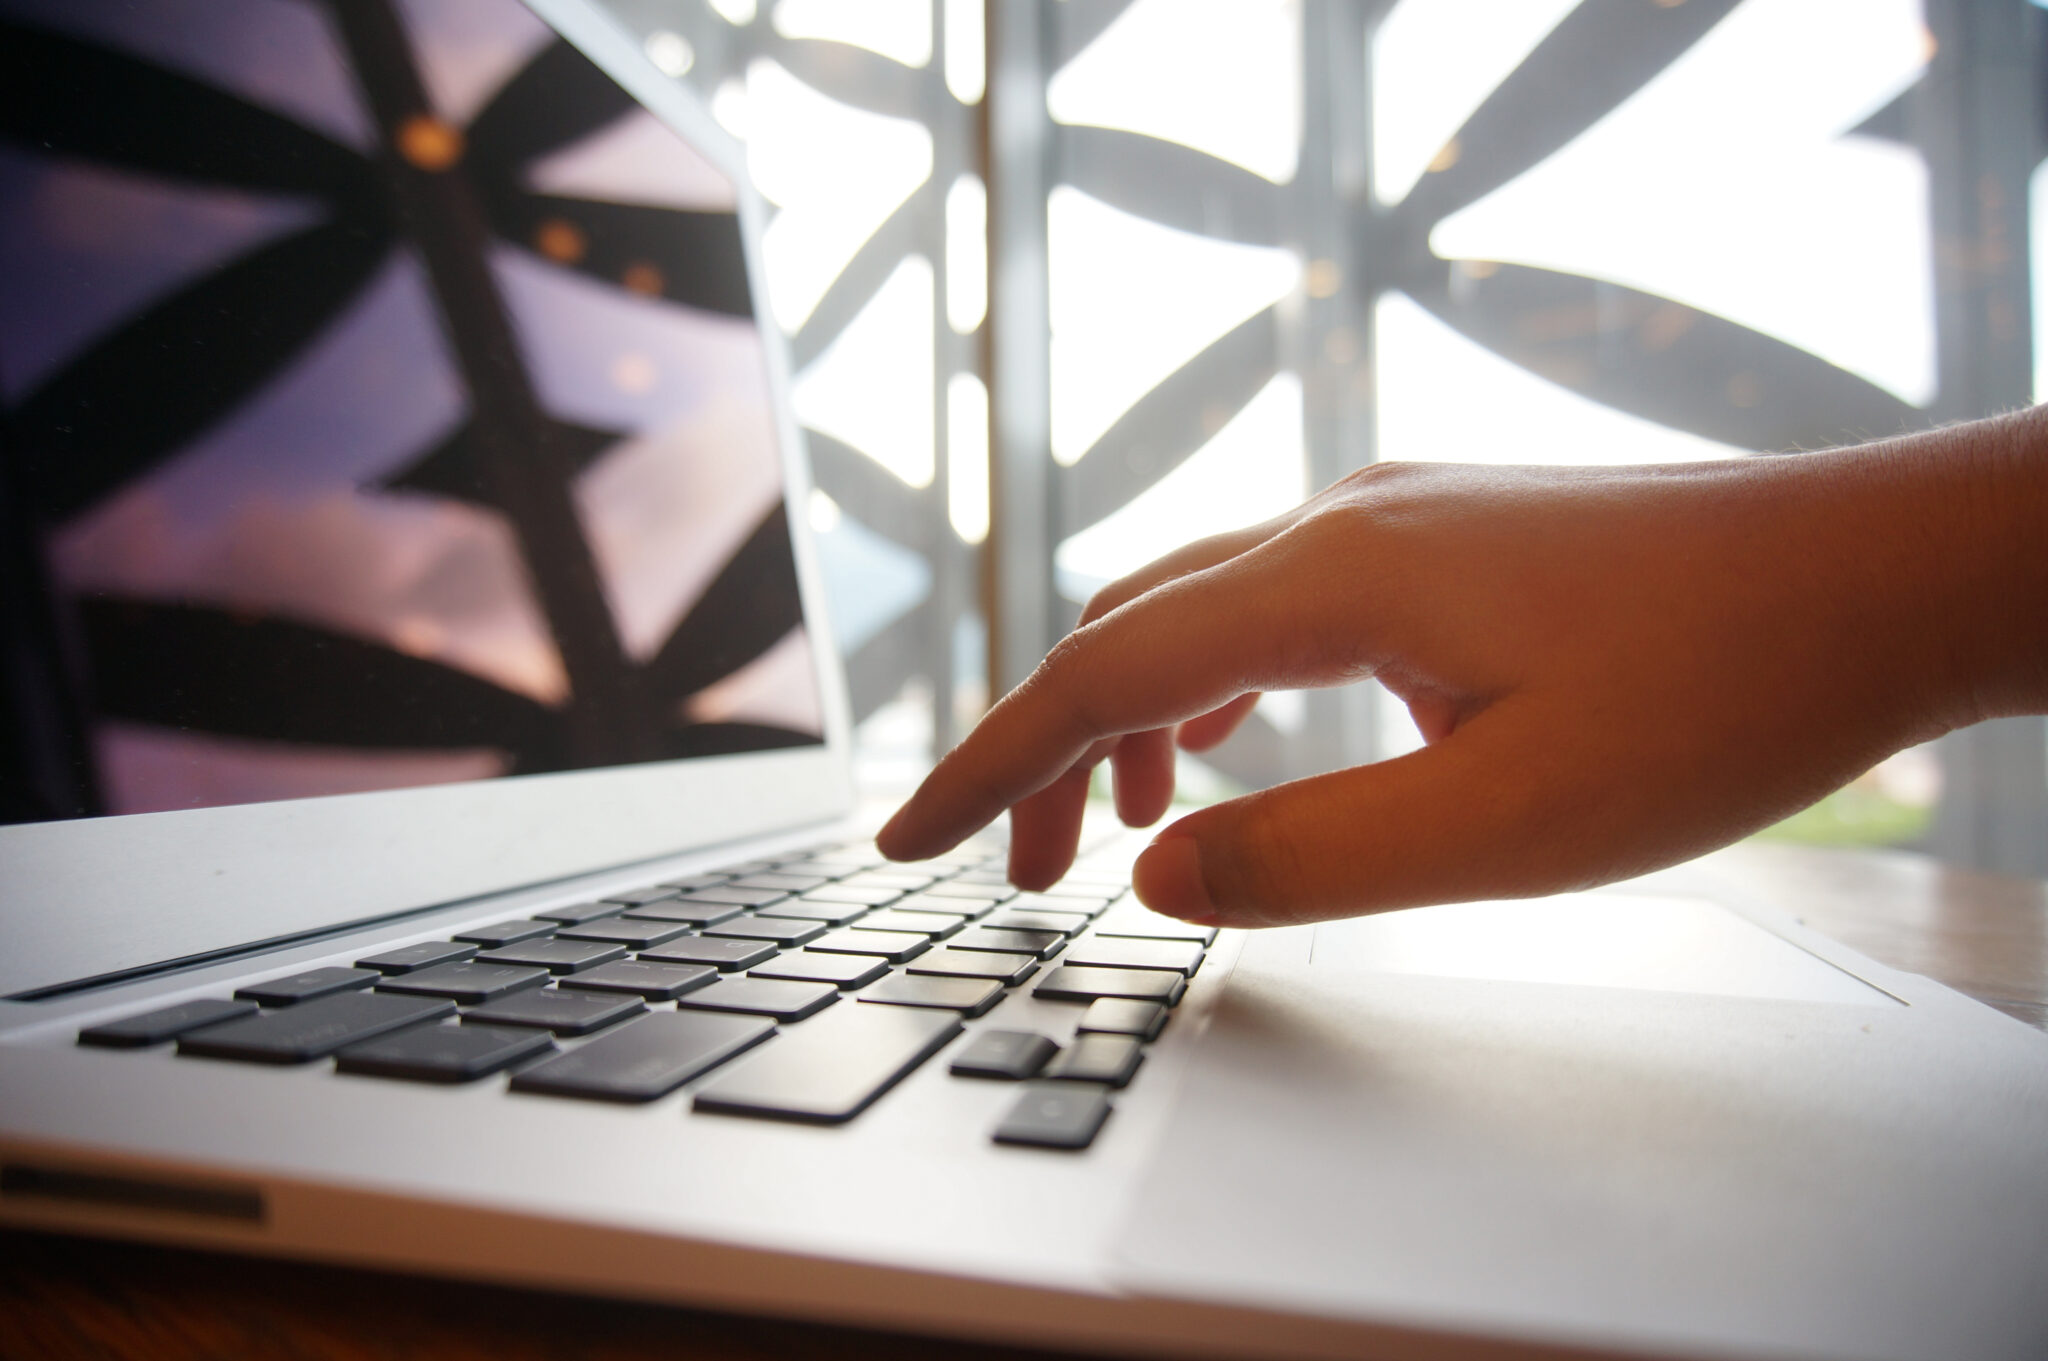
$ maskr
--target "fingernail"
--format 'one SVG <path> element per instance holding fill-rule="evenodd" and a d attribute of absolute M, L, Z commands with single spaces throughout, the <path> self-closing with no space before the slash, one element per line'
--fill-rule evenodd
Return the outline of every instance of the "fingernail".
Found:
<path fill-rule="evenodd" d="M 1216 909 L 1210 898 L 1202 875 L 1198 845 L 1191 836 L 1167 836 L 1154 841 L 1137 859 L 1133 868 L 1133 890 L 1141 902 L 1151 909 L 1179 919 L 1203 925 L 1215 924 Z"/>

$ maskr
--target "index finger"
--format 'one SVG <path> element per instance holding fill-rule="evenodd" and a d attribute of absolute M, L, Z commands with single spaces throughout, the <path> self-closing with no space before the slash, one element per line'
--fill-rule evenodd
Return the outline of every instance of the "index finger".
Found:
<path fill-rule="evenodd" d="M 1276 590 L 1270 577 L 1291 554 L 1284 534 L 1240 556 L 1151 590 L 1062 639 L 1031 677 L 1000 702 L 953 752 L 949 753 L 876 837 L 884 854 L 899 860 L 937 855 L 993 820 L 1000 812 L 1051 784 L 1101 738 L 1170 725 L 1218 708 L 1247 691 L 1267 687 L 1294 663 L 1304 610 L 1313 609 L 1324 593 Z"/>

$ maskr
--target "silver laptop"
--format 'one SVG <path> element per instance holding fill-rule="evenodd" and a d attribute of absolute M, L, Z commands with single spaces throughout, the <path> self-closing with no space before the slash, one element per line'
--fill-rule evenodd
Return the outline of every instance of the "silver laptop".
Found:
<path fill-rule="evenodd" d="M 1131 842 L 1102 840 L 1052 893 L 1016 896 L 992 841 L 913 867 L 879 863 L 853 808 L 847 706 L 801 516 L 806 479 L 757 262 L 763 215 L 732 142 L 588 0 L 113 7 L 5 0 L 0 23 L 52 89 L 0 143 L 0 224 L 12 259 L 0 362 L 8 415 L 10 762 L 0 869 L 0 1222 L 997 1340 L 1182 1355 L 1507 1355 L 1563 1349 L 1694 1357 L 2039 1357 L 2048 1354 L 2048 1038 L 1929 982 L 1863 961 L 1696 869 L 1542 903 L 1466 904 L 1240 938 L 1156 918 L 1124 893 Z"/>

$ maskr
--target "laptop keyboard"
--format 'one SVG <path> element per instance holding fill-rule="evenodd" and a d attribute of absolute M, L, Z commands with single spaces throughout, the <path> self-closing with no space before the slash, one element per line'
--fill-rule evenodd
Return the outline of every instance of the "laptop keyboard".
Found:
<path fill-rule="evenodd" d="M 558 1097 L 645 1103 L 707 1076 L 691 1097 L 692 1112 L 833 1124 L 851 1121 L 905 1077 L 950 1047 L 956 1079 L 1019 1083 L 1018 1099 L 990 1135 L 996 1142 L 1075 1151 L 1089 1146 L 1202 963 L 1217 932 L 1155 915 L 1134 902 L 1122 877 L 1080 871 L 1046 893 L 1019 894 L 1005 882 L 1001 855 L 967 848 L 919 866 L 890 865 L 865 844 L 820 847 L 696 874 L 368 955 L 348 967 L 322 967 L 246 985 L 231 998 L 190 1001 L 81 1030 L 80 1044 L 137 1049 L 175 1043 L 178 1056 L 291 1066 L 329 1060 L 339 1072 L 402 1080 L 458 1084 L 502 1077 L 509 1090 Z M 1070 1043 L 1030 1030 L 983 1025 L 956 1047 L 968 1020 L 985 1016 L 1028 987 L 1036 998 L 1080 1007 Z"/>

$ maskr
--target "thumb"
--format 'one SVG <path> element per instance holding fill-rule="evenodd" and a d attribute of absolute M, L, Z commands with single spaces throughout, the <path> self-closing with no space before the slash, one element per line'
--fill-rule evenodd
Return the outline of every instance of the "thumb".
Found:
<path fill-rule="evenodd" d="M 1537 714 L 1510 700 L 1487 709 L 1439 743 L 1398 758 L 1292 782 L 1198 811 L 1164 829 L 1133 865 L 1137 898 L 1156 911 L 1206 925 L 1270 927 L 1436 903 L 1550 893 L 1646 869 L 1622 839 L 1602 835 L 1600 811 L 1613 778 L 1544 740 Z"/>

